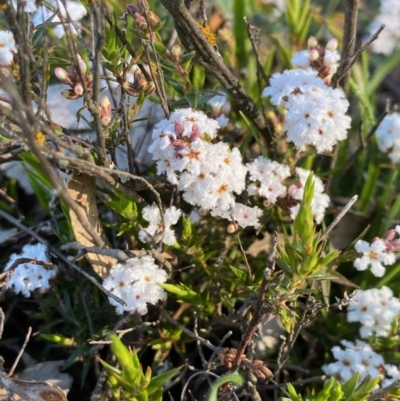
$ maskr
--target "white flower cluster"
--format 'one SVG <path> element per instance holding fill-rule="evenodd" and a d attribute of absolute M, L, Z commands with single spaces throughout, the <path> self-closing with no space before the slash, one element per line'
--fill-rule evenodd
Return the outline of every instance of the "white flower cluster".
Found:
<path fill-rule="evenodd" d="M 322 79 L 317 76 L 318 72 L 310 68 L 303 69 L 287 70 L 282 73 L 275 73 L 270 80 L 270 86 L 264 89 L 263 96 L 270 96 L 272 105 L 284 107 L 287 111 L 283 127 L 287 135 L 287 140 L 293 142 L 299 150 L 305 150 L 308 145 L 313 145 L 319 153 L 332 150 L 334 145 L 339 141 L 346 139 L 347 135 L 347 130 L 350 126 L 351 118 L 345 114 L 349 106 L 344 93 L 341 89 L 334 89 L 326 85 Z"/>
<path fill-rule="evenodd" d="M 212 109 L 212 116 L 218 123 L 221 128 L 227 127 L 229 123 L 229 119 L 227 116 L 231 109 L 230 103 L 225 95 L 217 95 L 208 101 L 208 103 Z"/>
<path fill-rule="evenodd" d="M 211 211 L 211 215 L 221 217 L 227 219 L 231 221 L 235 221 L 239 226 L 243 228 L 250 227 L 258 228 L 260 226 L 259 219 L 262 214 L 262 210 L 257 207 L 249 207 L 241 203 L 235 202 L 235 204 L 228 210 L 214 209 Z"/>
<path fill-rule="evenodd" d="M 54 278 L 57 273 L 55 269 L 47 269 L 43 266 L 37 264 L 33 261 L 49 262 L 45 244 L 39 243 L 35 245 L 25 245 L 22 250 L 22 254 L 12 254 L 9 261 L 4 270 L 9 270 L 15 261 L 20 258 L 28 258 L 32 260 L 32 263 L 23 263 L 18 265 L 14 270 L 11 278 L 8 282 L 8 286 L 12 288 L 17 293 L 21 292 L 24 297 L 29 297 L 33 291 L 37 289 L 44 292 L 50 288 L 50 279 Z"/>
<path fill-rule="evenodd" d="M 355 259 L 354 266 L 357 270 L 362 271 L 366 270 L 370 265 L 372 274 L 377 277 L 382 277 L 385 273 L 386 269 L 385 269 L 384 265 L 390 265 L 394 264 L 396 259 L 394 253 L 387 253 L 387 246 L 386 242 L 382 239 L 376 239 L 370 244 L 363 240 L 358 240 L 355 245 L 355 249 L 363 255 Z"/>
<path fill-rule="evenodd" d="M 358 290 L 354 299 L 348 306 L 347 320 L 350 322 L 361 322 L 360 335 L 361 338 L 366 338 L 373 335 L 386 337 L 391 331 L 392 324 L 394 319 L 399 317 L 400 313 L 400 300 L 393 296 L 393 291 L 385 286 L 380 289 Z"/>
<path fill-rule="evenodd" d="M 13 60 L 14 54 L 17 53 L 17 50 L 14 38 L 12 33 L 8 31 L 0 31 L 0 65 L 3 66 L 8 66 L 12 64 Z"/>
<path fill-rule="evenodd" d="M 381 31 L 378 38 L 372 43 L 370 47 L 374 52 L 388 55 L 396 49 L 400 48 L 400 4 L 398 0 L 381 0 L 381 4 L 379 12 L 375 19 L 370 26 L 369 30 L 371 35 L 377 31 L 383 24 L 386 28 Z"/>
<path fill-rule="evenodd" d="M 379 149 L 383 152 L 388 154 L 389 157 L 393 163 L 397 163 L 400 159 L 400 113 L 395 112 L 386 116 L 385 116 L 376 131 L 376 135 Z"/>
<path fill-rule="evenodd" d="M 62 19 L 64 23 L 69 22 L 68 26 L 71 31 L 76 34 L 78 33 L 76 28 L 79 26 L 78 21 L 87 15 L 87 10 L 81 2 L 70 0 L 63 1 L 59 0 L 50 0 L 49 3 L 52 7 L 56 9 L 56 15 L 50 8 L 43 4 L 38 7 L 32 18 L 32 21 L 35 26 L 42 24 L 51 19 L 51 23 L 55 24 L 54 33 L 58 38 L 64 37 L 65 33 L 64 25 L 61 20 Z"/>
<path fill-rule="evenodd" d="M 166 209 L 163 216 L 161 216 L 160 211 L 157 206 L 150 205 L 143 208 L 142 213 L 143 218 L 150 223 L 149 226 L 139 232 L 139 237 L 142 242 L 147 242 L 151 238 L 158 237 L 156 236 L 162 235 L 162 242 L 167 245 L 172 245 L 176 242 L 176 238 L 174 230 L 169 226 L 175 225 L 178 221 L 182 213 L 180 209 L 179 209 L 174 206 Z"/>
<path fill-rule="evenodd" d="M 328 195 L 324 193 L 325 188 L 324 187 L 322 180 L 314 175 L 313 177 L 314 191 L 312 200 L 311 205 L 313 216 L 317 224 L 321 223 L 324 217 L 326 208 L 327 208 L 330 202 L 330 199 Z M 295 219 L 299 211 L 300 207 L 300 202 L 302 201 L 304 194 L 304 188 L 309 175 L 311 171 L 300 168 L 296 168 L 296 172 L 299 177 L 299 183 L 291 185 L 288 189 L 288 195 L 294 200 L 298 201 L 298 203 L 290 208 L 290 215 L 292 219 Z"/>
<path fill-rule="evenodd" d="M 286 186 L 281 183 L 291 175 L 289 166 L 280 164 L 275 161 L 269 160 L 262 156 L 260 156 L 251 163 L 247 164 L 250 176 L 250 181 L 259 182 L 259 185 L 251 184 L 247 187 L 247 191 L 250 196 L 256 196 L 265 198 L 268 202 L 272 204 L 276 203 L 277 199 L 286 196 L 287 190 Z"/>
<path fill-rule="evenodd" d="M 167 273 L 156 265 L 154 259 L 150 256 L 146 256 L 139 258 L 130 258 L 123 264 L 118 264 L 112 267 L 109 276 L 104 280 L 103 285 L 106 289 L 126 302 L 126 306 L 122 305 L 112 298 L 109 298 L 109 302 L 116 307 L 116 313 L 121 314 L 126 311 L 133 312 L 143 315 L 147 313 L 147 304 L 155 304 L 160 300 L 166 300 L 166 293 L 157 283 L 164 283 L 167 279 Z"/>
<path fill-rule="evenodd" d="M 361 374 L 358 381 L 362 382 L 366 377 L 374 378 L 381 376 L 381 372 L 384 365 L 384 358 L 379 354 L 375 353 L 370 345 L 363 341 L 357 339 L 355 344 L 346 340 L 342 340 L 341 343 L 344 348 L 343 350 L 340 346 L 334 346 L 331 351 L 337 361 L 321 367 L 325 374 L 335 377 L 338 381 L 342 383 L 348 380 L 357 373 Z"/>
<path fill-rule="evenodd" d="M 216 136 L 219 125 L 216 120 L 208 118 L 203 112 L 190 109 L 176 109 L 168 119 L 163 120 L 156 125 L 152 135 L 153 141 L 148 150 L 153 155 L 153 160 L 157 160 L 157 174 L 166 173 L 168 180 L 183 192 L 183 198 L 189 203 L 206 210 L 212 210 L 212 215 L 223 217 L 229 215 L 241 214 L 244 205 L 238 206 L 235 201 L 235 194 L 240 194 L 245 188 L 245 178 L 248 170 L 243 164 L 239 148 L 230 149 L 225 142 L 210 143 Z M 259 210 L 255 209 L 252 214 L 257 214 Z"/>

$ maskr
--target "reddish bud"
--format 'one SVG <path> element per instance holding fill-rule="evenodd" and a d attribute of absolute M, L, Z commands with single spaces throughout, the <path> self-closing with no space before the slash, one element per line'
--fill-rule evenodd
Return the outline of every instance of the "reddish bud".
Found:
<path fill-rule="evenodd" d="M 313 48 L 315 49 L 311 49 L 309 53 L 309 59 L 311 62 L 315 61 L 319 59 L 320 55 L 317 49 Z"/>
<path fill-rule="evenodd" d="M 73 85 L 72 83 L 71 76 L 65 69 L 61 68 L 55 68 L 54 72 L 57 78 L 63 83 L 69 85 Z"/>
<path fill-rule="evenodd" d="M 127 6 L 126 4 L 126 12 L 133 17 L 134 17 L 135 14 L 139 12 L 138 6 L 137 8 L 136 6 L 132 4 L 128 4 Z"/>
<path fill-rule="evenodd" d="M 75 95 L 80 96 L 82 95 L 84 90 L 82 84 L 79 83 L 74 86 L 73 91 L 77 94 Z"/>
<path fill-rule="evenodd" d="M 174 122 L 175 126 L 175 134 L 176 132 L 177 136 L 181 136 L 182 135 L 184 131 L 184 127 L 182 123 L 180 121 L 176 121 Z"/>

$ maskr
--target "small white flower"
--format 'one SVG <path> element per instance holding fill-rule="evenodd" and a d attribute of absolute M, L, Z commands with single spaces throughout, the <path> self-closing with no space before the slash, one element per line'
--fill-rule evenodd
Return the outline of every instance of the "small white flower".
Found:
<path fill-rule="evenodd" d="M 324 193 L 324 186 L 322 180 L 314 175 L 313 177 L 314 191 L 312 200 L 311 205 L 313 216 L 317 224 L 321 223 L 325 215 L 325 209 L 329 206 L 330 200 L 329 196 Z M 304 188 L 309 175 L 311 171 L 300 168 L 296 168 L 296 172 L 299 177 L 300 181 L 298 184 L 294 184 L 290 186 L 288 190 L 288 194 L 295 200 L 301 202 L 303 198 L 304 194 Z M 299 203 L 290 208 L 290 216 L 293 220 L 297 215 L 300 208 L 300 203 Z"/>
<path fill-rule="evenodd" d="M 276 202 L 278 198 L 286 196 L 287 188 L 281 183 L 290 176 L 290 170 L 289 166 L 279 164 L 275 161 L 268 160 L 262 156 L 260 156 L 251 163 L 247 164 L 250 176 L 250 180 L 259 183 L 259 187 L 252 184 L 246 188 L 250 196 L 251 195 L 256 195 L 267 199 L 272 205 Z"/>
<path fill-rule="evenodd" d="M 139 237 L 142 242 L 147 242 L 149 236 L 152 237 L 163 234 L 162 242 L 167 245 L 172 245 L 176 242 L 176 238 L 174 230 L 169 226 L 175 225 L 178 221 L 182 213 L 180 209 L 179 209 L 174 206 L 166 209 L 163 218 L 161 216 L 158 207 L 151 205 L 145 207 L 142 211 L 142 215 L 144 219 L 150 223 L 146 229 L 139 232 Z"/>
<path fill-rule="evenodd" d="M 230 221 L 234 221 L 238 223 L 242 228 L 250 227 L 258 228 L 260 225 L 259 219 L 262 215 L 262 211 L 257 207 L 252 208 L 242 204 L 236 202 L 234 206 L 229 210 L 223 210 L 216 208 L 211 211 L 211 215 L 221 217 L 226 219 Z"/>
<path fill-rule="evenodd" d="M 14 290 L 17 293 L 21 292 L 24 297 L 29 297 L 34 290 L 47 291 L 50 287 L 50 279 L 54 278 L 57 272 L 56 269 L 46 269 L 44 266 L 33 263 L 22 263 L 17 266 L 12 273 L 12 277 L 8 282 L 8 286 Z M 47 255 L 46 246 L 43 244 L 39 243 L 35 245 L 25 245 L 22 250 L 22 254 L 12 254 L 9 261 L 4 270 L 9 270 L 15 261 L 20 258 L 28 258 L 34 261 L 48 262 L 49 260 Z"/>
<path fill-rule="evenodd" d="M 360 334 L 361 338 L 366 338 L 374 334 L 378 336 L 386 336 L 390 333 L 393 320 L 399 316 L 400 312 L 400 299 L 393 297 L 393 291 L 385 286 L 380 289 L 358 290 L 354 300 L 348 306 L 347 320 L 350 322 L 361 322 Z"/>
<path fill-rule="evenodd" d="M 155 304 L 160 300 L 165 300 L 167 296 L 165 292 L 157 283 L 164 283 L 167 279 L 167 273 L 156 265 L 154 259 L 150 256 L 145 256 L 141 258 L 130 258 L 123 264 L 117 264 L 111 268 L 109 276 L 104 280 L 103 285 L 106 289 L 126 302 L 126 306 L 122 305 L 112 298 L 109 298 L 109 302 L 116 307 L 117 314 L 121 314 L 126 311 L 133 312 L 143 315 L 147 313 L 147 304 Z"/>
<path fill-rule="evenodd" d="M 14 55 L 17 51 L 14 38 L 12 33 L 8 31 L 0 31 L 0 65 L 5 66 L 12 64 Z"/>
<path fill-rule="evenodd" d="M 369 376 L 373 378 L 381 376 L 380 369 L 384 362 L 383 357 L 373 351 L 370 345 L 360 340 L 356 340 L 355 344 L 342 339 L 341 343 L 344 349 L 338 346 L 334 346 L 331 351 L 337 362 L 335 362 L 322 366 L 322 369 L 327 375 L 335 377 L 338 381 L 342 383 L 348 380 L 357 373 L 361 374 L 359 380 L 362 381 Z"/>
<path fill-rule="evenodd" d="M 270 86 L 264 89 L 263 96 L 271 96 L 270 100 L 273 105 L 286 107 L 287 111 L 283 127 L 287 134 L 287 140 L 293 143 L 300 150 L 305 150 L 307 146 L 311 145 L 315 147 L 318 153 L 330 151 L 337 142 L 343 140 L 347 137 L 347 130 L 350 126 L 351 118 L 345 114 L 349 106 L 344 93 L 341 89 L 334 89 L 325 85 L 324 81 L 317 76 L 318 72 L 310 68 L 303 69 L 287 70 L 281 74 L 277 73 L 270 78 Z"/>
<path fill-rule="evenodd" d="M 400 158 L 400 113 L 395 112 L 386 116 L 385 116 L 381 123 L 376 131 L 376 135 L 379 149 L 383 152 L 388 154 L 389 157 L 393 163 L 399 162 Z"/>
<path fill-rule="evenodd" d="M 392 253 L 386 253 L 386 245 L 384 241 L 379 239 L 370 244 L 367 242 L 362 240 L 358 240 L 355 245 L 355 248 L 358 252 L 363 254 L 362 257 L 355 259 L 354 266 L 357 270 L 361 271 L 365 270 L 371 265 L 371 272 L 377 277 L 382 277 L 385 273 L 386 269 L 385 269 L 384 265 L 392 265 L 395 261 L 395 255 Z"/>

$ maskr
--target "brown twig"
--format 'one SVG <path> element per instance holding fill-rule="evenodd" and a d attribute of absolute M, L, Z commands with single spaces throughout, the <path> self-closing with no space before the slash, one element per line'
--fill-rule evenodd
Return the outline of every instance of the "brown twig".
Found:
<path fill-rule="evenodd" d="M 123 300 L 113 294 L 102 286 L 97 280 L 71 261 L 55 248 L 49 245 L 49 250 L 54 254 L 67 265 L 78 271 L 78 272 L 84 276 L 108 296 L 125 306 L 127 304 Z M 5 212 L 0 209 L 0 216 L 8 221 L 15 226 L 26 232 L 27 232 L 40 242 L 48 246 L 48 242 L 43 238 L 20 222 L 12 216 Z"/>
<path fill-rule="evenodd" d="M 160 311 L 163 317 L 165 318 L 171 323 L 182 330 L 184 332 L 190 337 L 201 343 L 210 349 L 214 352 L 219 353 L 222 349 L 218 347 L 215 346 L 208 341 L 201 337 L 197 336 L 191 331 L 181 324 L 176 320 L 171 317 L 167 311 L 160 307 Z"/>
<path fill-rule="evenodd" d="M 389 392 L 400 387 L 400 379 L 398 379 L 394 381 L 389 385 L 378 390 L 371 395 L 368 399 L 368 401 L 374 401 L 382 399 L 383 396 Z"/>
<path fill-rule="evenodd" d="M 365 44 L 365 45 L 359 48 L 355 53 L 350 55 L 347 50 L 345 57 L 340 65 L 336 74 L 335 75 L 333 80 L 334 86 L 338 86 L 339 82 L 345 77 L 348 76 L 348 81 L 350 74 L 350 69 L 358 59 L 363 51 L 365 51 L 378 37 L 380 33 L 385 27 L 385 25 L 381 25 L 381 26 L 371 37 Z M 344 88 L 343 84 L 339 85 Z M 350 0 L 353 1 L 358 1 L 356 0 Z M 348 88 L 348 82 L 347 85 Z"/>
<path fill-rule="evenodd" d="M 78 257 L 82 256 L 88 253 L 95 253 L 100 255 L 109 256 L 114 258 L 123 263 L 129 258 L 122 250 L 116 249 L 103 248 L 91 247 L 85 247 L 76 241 L 71 243 L 65 244 L 60 247 L 60 250 L 68 250 L 73 249 L 79 251 Z"/>
<path fill-rule="evenodd" d="M 273 245 L 271 253 L 269 254 L 267 264 L 259 291 L 256 303 L 255 304 L 252 318 L 248 326 L 248 328 L 241 341 L 237 349 L 237 352 L 230 371 L 235 371 L 241 358 L 245 353 L 246 347 L 251 340 L 261 320 L 266 313 L 270 313 L 270 320 L 275 316 L 271 312 L 270 307 L 265 307 L 264 305 L 266 292 L 270 281 L 271 275 L 275 268 L 275 260 L 277 245 L 277 233 L 275 233 L 273 237 Z"/>
<path fill-rule="evenodd" d="M 8 373 L 9 376 L 12 376 L 22 356 L 29 341 L 32 331 L 32 327 L 29 327 L 23 344 L 11 368 Z"/>
<path fill-rule="evenodd" d="M 342 58 L 344 61 L 340 67 L 342 68 L 341 75 L 341 80 L 340 85 L 346 94 L 348 92 L 349 84 L 350 73 L 351 63 L 351 59 L 348 59 L 349 55 L 352 55 L 354 51 L 357 28 L 357 20 L 359 0 L 346 0 L 345 5 L 345 11 L 344 13 L 345 19 L 342 52 Z M 339 80 L 335 82 L 338 84 Z"/>
<path fill-rule="evenodd" d="M 239 108 L 254 124 L 266 140 L 267 144 L 267 152 L 271 156 L 274 152 L 272 131 L 259 110 L 253 101 L 244 90 L 237 79 L 232 73 L 212 46 L 207 40 L 205 36 L 185 5 L 184 0 L 161 0 L 161 2 L 173 17 L 177 33 L 183 44 L 188 51 L 196 50 L 198 63 L 204 67 L 209 73 L 215 77 L 230 94 L 237 104 Z"/>
<path fill-rule="evenodd" d="M 351 199 L 342 210 L 339 214 L 326 229 L 322 232 L 321 236 L 321 240 L 328 236 L 328 235 L 332 230 L 340 221 L 358 199 L 358 195 L 354 195 Z"/>

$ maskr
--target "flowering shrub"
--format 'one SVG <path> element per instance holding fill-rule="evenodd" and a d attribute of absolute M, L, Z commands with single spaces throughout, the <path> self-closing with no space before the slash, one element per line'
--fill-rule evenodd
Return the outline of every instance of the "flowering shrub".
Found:
<path fill-rule="evenodd" d="M 348 0 L 347 5 L 316 1 L 241 1 L 212 3 L 177 0 L 128 2 L 124 1 L 6 1 L 1 7 L 0 50 L 0 164 L 1 168 L 0 207 L 1 260 L 0 335 L 5 341 L 0 347 L 0 380 L 5 392 L 23 399 L 68 399 L 96 400 L 229 399 L 320 401 L 400 399 L 400 367 L 398 347 L 400 306 L 397 257 L 400 251 L 399 146 L 398 76 L 393 72 L 400 56 L 398 48 L 397 3 L 381 0 L 381 9 L 360 9 L 357 29 L 357 0 Z M 74 378 L 72 388 L 59 382 L 61 389 L 51 384 L 51 375 L 32 381 L 16 379 L 12 375 L 23 352 L 51 364 L 57 358 Z M 14 365 L 10 355 L 10 345 L 23 344 Z M 353 38 L 361 33 L 365 46 Z"/>

